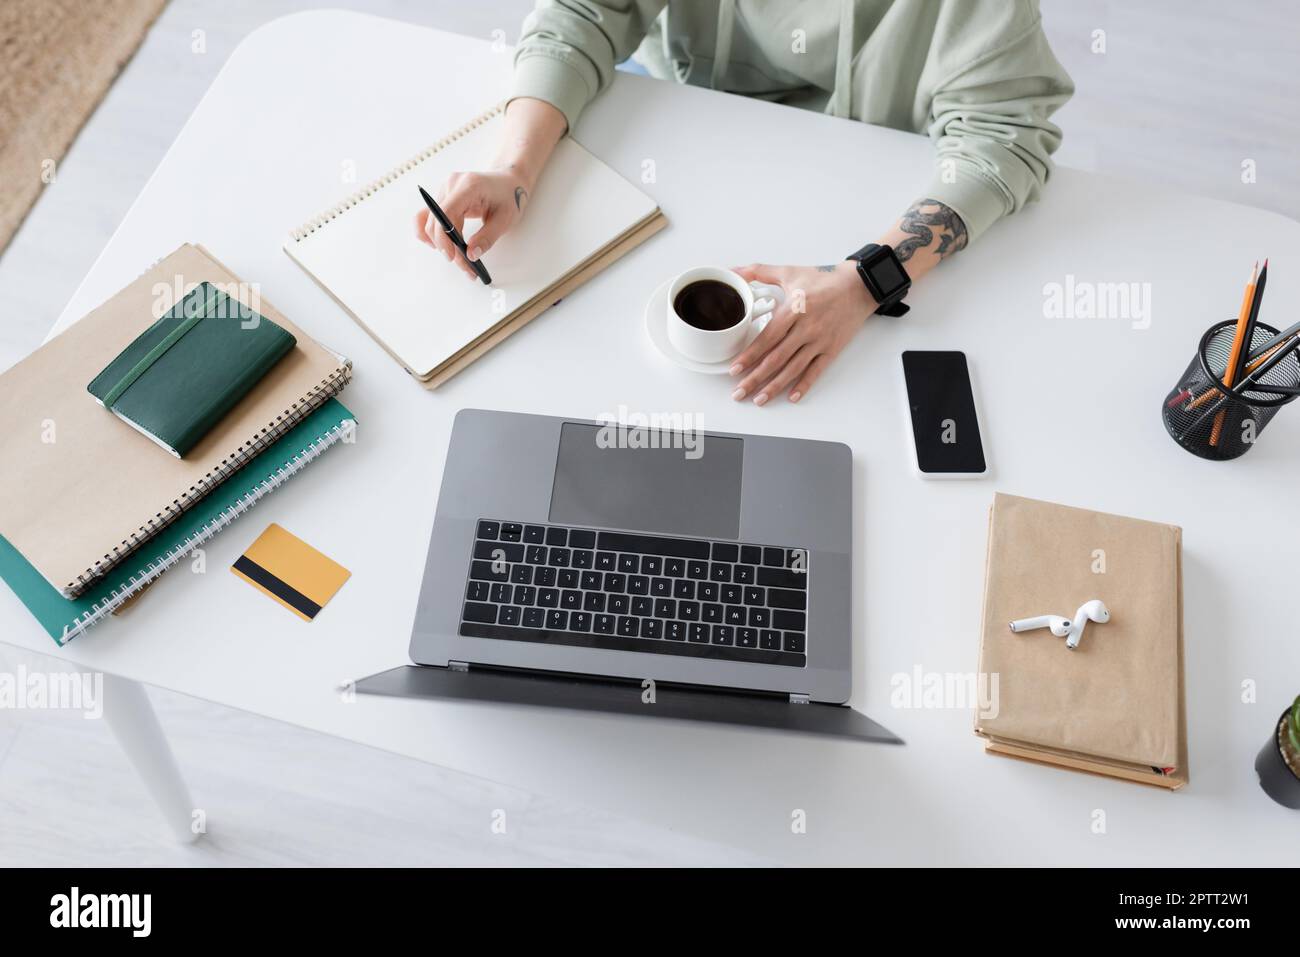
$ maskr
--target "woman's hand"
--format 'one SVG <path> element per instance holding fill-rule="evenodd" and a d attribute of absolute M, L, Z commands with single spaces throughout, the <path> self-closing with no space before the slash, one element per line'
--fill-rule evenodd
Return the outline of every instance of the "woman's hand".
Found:
<path fill-rule="evenodd" d="M 506 108 L 501 141 L 495 158 L 486 171 L 452 173 L 434 198 L 466 241 L 468 258 L 476 262 L 521 218 L 549 156 L 567 128 L 564 113 L 549 103 L 529 97 L 519 97 L 510 101 Z M 472 280 L 477 281 L 476 274 L 427 208 L 422 208 L 414 215 L 417 237 L 441 252 Z M 464 223 L 466 218 L 480 219 L 483 225 L 471 236 L 465 236 Z"/>
<path fill-rule="evenodd" d="M 760 265 L 739 266 L 735 271 L 746 280 L 782 287 L 786 298 L 774 312 L 766 327 L 737 358 L 729 371 L 733 377 L 742 376 L 732 396 L 737 402 L 751 396 L 756 405 L 762 406 L 778 393 L 789 388 L 789 400 L 796 403 L 805 395 L 830 362 L 834 360 L 878 306 L 857 274 L 855 262 L 848 261 L 832 266 L 801 267 Z"/>
<path fill-rule="evenodd" d="M 451 222 L 466 240 L 468 259 L 477 261 L 519 220 L 527 204 L 529 192 L 524 179 L 509 168 L 479 172 L 458 172 L 451 174 L 435 198 Z M 415 215 L 415 225 L 418 238 L 438 250 L 472 280 L 477 281 L 477 275 L 428 209 L 423 207 Z M 465 236 L 464 223 L 467 218 L 478 219 L 483 223 L 472 236 Z"/>

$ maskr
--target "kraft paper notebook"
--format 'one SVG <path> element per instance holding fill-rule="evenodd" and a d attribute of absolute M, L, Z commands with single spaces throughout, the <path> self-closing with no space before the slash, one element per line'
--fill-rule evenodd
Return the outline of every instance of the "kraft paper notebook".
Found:
<path fill-rule="evenodd" d="M 654 201 L 567 136 L 556 147 L 521 221 L 482 258 L 494 284 L 472 283 L 414 235 L 413 219 L 422 206 L 417 185 L 435 194 L 451 172 L 486 168 L 498 145 L 504 112 L 499 105 L 476 118 L 371 184 L 292 231 L 283 249 L 364 327 L 405 369 L 430 389 L 437 386 L 667 224 Z M 479 224 L 471 219 L 464 232 L 471 233 Z"/>
<path fill-rule="evenodd" d="M 1183 676 L 1181 530 L 1172 526 L 998 493 L 990 512 L 980 663 L 980 674 L 998 675 L 996 706 L 976 716 L 975 729 L 991 752 L 1177 789 L 1187 782 L 1187 751 Z M 1073 617 L 1078 606 L 1093 598 L 1103 600 L 1111 614 L 1105 624 L 1088 623 L 1078 649 L 1070 650 L 1046 628 L 1013 634 L 1008 625 L 1014 619 L 1050 614 Z"/>
<path fill-rule="evenodd" d="M 0 576 L 58 645 L 62 646 L 108 616 L 125 611 L 164 572 L 192 556 L 195 551 L 265 497 L 292 478 L 333 445 L 348 441 L 356 426 L 351 413 L 336 399 L 330 399 L 249 463 L 246 467 L 203 499 L 74 600 L 63 597 L 7 540 L 0 536 Z"/>
<path fill-rule="evenodd" d="M 75 597 L 343 388 L 351 374 L 351 363 L 319 345 L 202 248 L 188 243 L 163 259 L 107 301 L 0 376 L 0 534 L 65 597 Z M 100 405 L 87 393 L 87 386 L 104 367 L 172 305 L 162 291 L 204 282 L 216 283 L 277 324 L 296 339 L 294 347 L 181 459 L 174 458 Z"/>

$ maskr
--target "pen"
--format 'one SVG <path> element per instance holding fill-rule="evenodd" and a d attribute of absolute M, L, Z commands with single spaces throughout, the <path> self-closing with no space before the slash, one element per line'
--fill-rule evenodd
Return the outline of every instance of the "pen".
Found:
<path fill-rule="evenodd" d="M 490 275 L 484 265 L 479 261 L 470 260 L 467 251 L 467 245 L 464 239 L 432 197 L 423 187 L 418 187 L 421 196 L 428 207 L 450 240 L 455 245 L 478 276 L 485 285 L 490 285 L 492 281 Z"/>
<path fill-rule="evenodd" d="M 1300 333 L 1300 322 L 1280 332 L 1275 335 L 1252 352 L 1252 361 L 1256 361 L 1266 353 L 1280 344 L 1294 336 Z"/>
<path fill-rule="evenodd" d="M 1211 391 L 1217 392 L 1222 396 L 1184 430 L 1186 436 L 1210 415 L 1218 411 L 1231 398 L 1241 398 L 1247 391 L 1253 391 L 1252 387 L 1279 363 L 1295 353 L 1300 346 L 1300 338 L 1274 350 L 1270 357 L 1258 366 L 1254 372 L 1241 382 L 1230 389 L 1228 393 L 1223 393 L 1216 389 Z M 1186 411 L 1190 411 L 1190 406 Z"/>
<path fill-rule="evenodd" d="M 1296 325 L 1267 342 L 1252 354 L 1252 357 L 1246 368 L 1247 373 L 1253 372 L 1289 342 L 1295 342 L 1294 338 L 1300 330 L 1300 325 Z M 1212 386 L 1194 399 L 1183 411 L 1193 411 L 1211 400 L 1217 395 L 1221 394 L 1221 390 Z"/>
<path fill-rule="evenodd" d="M 1285 395 L 1300 396 L 1300 387 L 1285 385 L 1272 385 L 1260 383 L 1253 383 L 1251 391 L 1274 393 L 1280 395 Z"/>

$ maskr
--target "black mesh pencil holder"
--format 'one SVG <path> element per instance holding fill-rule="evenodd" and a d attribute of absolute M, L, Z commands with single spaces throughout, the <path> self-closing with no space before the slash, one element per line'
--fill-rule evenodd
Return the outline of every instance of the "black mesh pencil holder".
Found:
<path fill-rule="evenodd" d="M 1208 329 L 1199 343 L 1198 353 L 1164 401 L 1162 416 L 1167 432 L 1186 450 L 1200 457 L 1213 460 L 1230 460 L 1245 454 L 1271 419 L 1283 405 L 1293 400 L 1300 385 L 1300 360 L 1293 349 L 1260 376 L 1239 396 L 1228 395 L 1223 380 L 1235 333 L 1236 320 L 1227 320 Z M 1254 352 L 1277 334 L 1277 330 L 1257 321 L 1248 353 Z M 1242 380 L 1252 377 L 1248 371 Z"/>

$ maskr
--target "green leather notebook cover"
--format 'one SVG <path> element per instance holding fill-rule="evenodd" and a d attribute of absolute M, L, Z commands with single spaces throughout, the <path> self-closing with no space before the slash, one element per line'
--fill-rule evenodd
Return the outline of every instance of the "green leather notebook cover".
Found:
<path fill-rule="evenodd" d="M 182 560 L 236 518 L 335 443 L 346 439 L 356 423 L 351 413 L 336 399 L 329 400 L 150 540 L 78 599 L 65 599 L 4 537 L 0 535 L 0 576 L 59 646 L 64 644 L 117 609 L 174 564 Z"/>
<path fill-rule="evenodd" d="M 179 304 L 140 335 L 88 384 L 88 391 L 109 410 L 177 457 L 183 457 L 296 344 L 295 336 L 205 281 L 183 298 Z"/>

